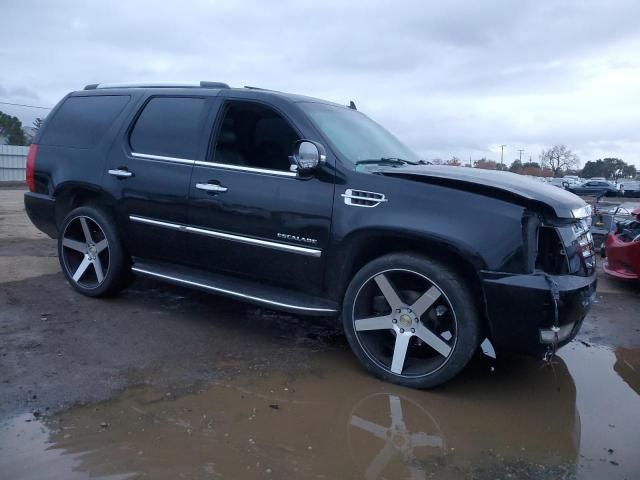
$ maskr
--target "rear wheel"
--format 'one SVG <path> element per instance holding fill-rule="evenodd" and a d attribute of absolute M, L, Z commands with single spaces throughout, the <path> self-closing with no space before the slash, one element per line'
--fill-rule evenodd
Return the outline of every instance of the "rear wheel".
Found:
<path fill-rule="evenodd" d="M 122 289 L 130 277 L 130 259 L 125 254 L 118 235 L 110 215 L 102 209 L 88 206 L 84 206 L 75 209 L 69 213 L 62 223 L 61 234 L 58 239 L 58 256 L 64 274 L 71 285 L 82 294 L 95 297 L 112 295 Z"/>
<path fill-rule="evenodd" d="M 348 287 L 343 306 L 342 316 L 346 335 L 353 351 L 368 370 L 375 375 L 385 380 L 411 387 L 428 388 L 444 383 L 460 372 L 472 357 L 479 344 L 479 329 L 480 319 L 469 289 L 456 272 L 439 263 L 420 256 L 405 254 L 393 254 L 372 261 L 357 273 Z"/>

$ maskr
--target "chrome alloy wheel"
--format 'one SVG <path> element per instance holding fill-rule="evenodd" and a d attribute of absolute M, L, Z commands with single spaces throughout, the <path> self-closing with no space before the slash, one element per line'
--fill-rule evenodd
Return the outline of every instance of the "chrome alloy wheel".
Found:
<path fill-rule="evenodd" d="M 444 293 L 432 280 L 417 272 L 404 269 L 391 269 L 375 274 L 365 281 L 356 294 L 352 315 L 356 337 L 367 356 L 375 363 L 388 372 L 405 377 L 420 377 L 434 373 L 444 366 L 456 345 L 457 335 L 457 320 L 450 302 Z"/>
<path fill-rule="evenodd" d="M 103 283 L 109 268 L 110 258 L 108 241 L 102 228 L 92 218 L 85 216 L 79 216 L 69 221 L 63 233 L 61 254 L 63 262 L 69 276 L 80 286 L 86 289 L 93 289 L 98 287 Z"/>

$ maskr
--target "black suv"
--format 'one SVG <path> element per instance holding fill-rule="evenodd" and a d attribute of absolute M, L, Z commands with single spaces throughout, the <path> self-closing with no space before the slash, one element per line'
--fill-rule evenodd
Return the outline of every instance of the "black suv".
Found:
<path fill-rule="evenodd" d="M 35 226 L 58 240 L 59 260 L 67 280 L 80 293 L 91 296 L 111 295 L 126 286 L 132 272 L 298 314 L 340 317 L 353 352 L 370 372 L 389 381 L 416 387 L 430 387 L 451 379 L 464 367 L 486 337 L 497 350 L 543 355 L 574 338 L 594 297 L 596 282 L 593 243 L 589 231 L 590 209 L 580 198 L 566 191 L 510 173 L 425 165 L 400 141 L 355 108 L 306 97 L 254 88 L 231 88 L 222 83 L 202 82 L 192 85 L 92 85 L 66 96 L 52 111 L 37 136 L 28 156 L 26 209 Z"/>

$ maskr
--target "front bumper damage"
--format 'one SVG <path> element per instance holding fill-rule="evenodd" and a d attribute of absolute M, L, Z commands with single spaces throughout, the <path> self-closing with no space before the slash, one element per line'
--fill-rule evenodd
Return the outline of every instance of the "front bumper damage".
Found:
<path fill-rule="evenodd" d="M 505 351 L 535 355 L 543 355 L 553 346 L 560 347 L 573 339 L 579 330 L 583 320 L 595 299 L 597 280 L 595 272 L 589 276 L 532 274 L 510 274 L 491 272 L 483 272 L 483 286 L 492 344 L 498 352 Z M 557 286 L 556 301 L 554 301 L 553 283 Z"/>

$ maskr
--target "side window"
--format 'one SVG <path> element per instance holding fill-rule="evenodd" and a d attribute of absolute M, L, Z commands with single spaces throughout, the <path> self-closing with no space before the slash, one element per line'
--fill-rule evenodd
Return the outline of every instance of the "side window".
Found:
<path fill-rule="evenodd" d="M 103 95 L 68 97 L 52 118 L 48 120 L 43 136 L 40 140 L 40 144 L 84 149 L 93 147 L 99 142 L 128 102 L 130 98 L 129 96 Z"/>
<path fill-rule="evenodd" d="M 130 135 L 130 143 L 132 151 L 138 153 L 174 157 L 188 159 L 195 159 L 199 152 L 202 127 L 205 120 L 205 99 L 188 97 L 154 97 L 145 105 L 144 109 L 138 118 Z"/>
<path fill-rule="evenodd" d="M 218 163 L 274 170 L 289 170 L 291 165 L 289 157 L 293 151 L 293 144 L 300 138 L 287 120 L 270 108 L 257 103 L 240 101 L 231 101 L 226 104 L 223 118 L 219 126 L 211 161 Z"/>

